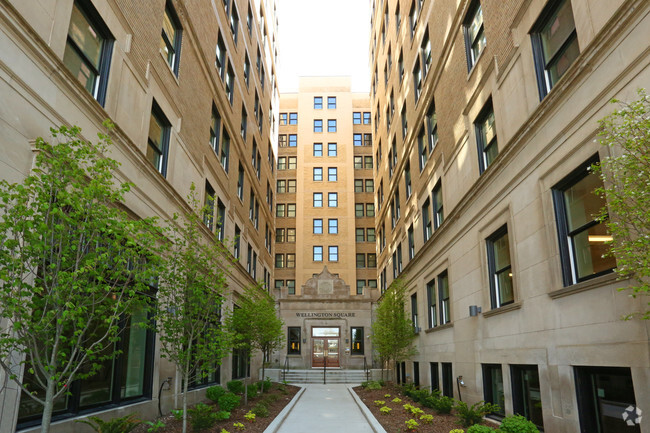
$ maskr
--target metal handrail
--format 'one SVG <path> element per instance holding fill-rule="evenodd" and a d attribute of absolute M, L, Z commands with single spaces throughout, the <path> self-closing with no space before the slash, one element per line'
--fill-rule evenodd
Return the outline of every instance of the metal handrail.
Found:
<path fill-rule="evenodd" d="M 366 381 L 369 381 L 369 370 L 366 357 L 364 355 L 364 370 L 366 377 Z"/>
<path fill-rule="evenodd" d="M 289 358 L 285 356 L 285 360 L 282 372 L 283 378 L 283 382 L 286 382 L 286 375 L 289 368 L 289 364 L 288 362 Z"/>
<path fill-rule="evenodd" d="M 325 355 L 325 351 L 323 351 L 324 364 L 323 377 L 323 384 L 326 384 L 326 376 L 327 360 L 327 356 Z"/>

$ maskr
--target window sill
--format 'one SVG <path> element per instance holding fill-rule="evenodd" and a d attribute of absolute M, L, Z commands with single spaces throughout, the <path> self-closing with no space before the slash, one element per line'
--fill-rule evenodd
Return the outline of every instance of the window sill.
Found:
<path fill-rule="evenodd" d="M 427 334 L 431 333 L 445 329 L 451 328 L 454 326 L 453 322 L 450 322 L 443 325 L 437 326 L 433 328 L 426 329 L 424 332 Z"/>
<path fill-rule="evenodd" d="M 484 317 L 490 317 L 504 313 L 520 309 L 522 305 L 522 301 L 521 301 L 510 304 L 494 309 L 491 310 L 484 313 L 483 314 Z"/>
<path fill-rule="evenodd" d="M 548 293 L 549 298 L 556 299 L 582 292 L 601 287 L 617 280 L 619 276 L 614 272 L 613 272 L 597 277 L 556 290 Z"/>

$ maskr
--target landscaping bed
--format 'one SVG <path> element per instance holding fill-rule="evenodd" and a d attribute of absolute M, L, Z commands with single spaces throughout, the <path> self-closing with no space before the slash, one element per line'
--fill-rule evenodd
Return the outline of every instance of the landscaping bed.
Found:
<path fill-rule="evenodd" d="M 293 398 L 300 388 L 292 385 L 273 383 L 271 389 L 248 399 L 248 404 L 244 405 L 244 398 L 241 394 L 241 404 L 230 411 L 230 417 L 226 420 L 216 421 L 212 427 L 199 430 L 193 430 L 188 415 L 188 432 L 199 431 L 213 433 L 221 433 L 223 429 L 230 433 L 240 432 L 253 433 L 262 433 L 275 418 Z M 173 413 L 158 419 L 166 425 L 154 431 L 158 433 L 182 433 L 182 420 L 176 419 Z M 264 405 L 268 408 L 268 416 L 255 416 L 254 422 L 244 417 L 260 403 L 265 401 Z M 136 428 L 132 433 L 146 433 L 152 426 L 144 423 Z M 218 404 L 209 401 L 205 402 L 215 414 L 219 410 Z M 234 427 L 235 422 L 243 424 L 243 429 Z"/>

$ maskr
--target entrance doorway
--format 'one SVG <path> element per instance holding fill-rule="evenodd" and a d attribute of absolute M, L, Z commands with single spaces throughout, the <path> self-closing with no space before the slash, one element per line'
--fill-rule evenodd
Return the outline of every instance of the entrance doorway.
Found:
<path fill-rule="evenodd" d="M 312 368 L 325 367 L 339 367 L 340 327 L 312 327 Z"/>

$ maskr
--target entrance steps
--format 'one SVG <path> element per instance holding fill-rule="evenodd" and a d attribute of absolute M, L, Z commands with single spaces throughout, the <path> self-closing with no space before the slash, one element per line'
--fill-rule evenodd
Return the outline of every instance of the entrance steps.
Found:
<path fill-rule="evenodd" d="M 367 380 L 365 372 L 362 370 L 354 370 L 330 369 L 328 368 L 325 373 L 325 379 L 327 384 L 343 383 L 354 383 L 358 384 Z M 289 383 L 300 383 L 323 384 L 324 370 L 316 368 L 318 369 L 296 370 L 288 370 L 286 373 L 286 381 Z"/>

